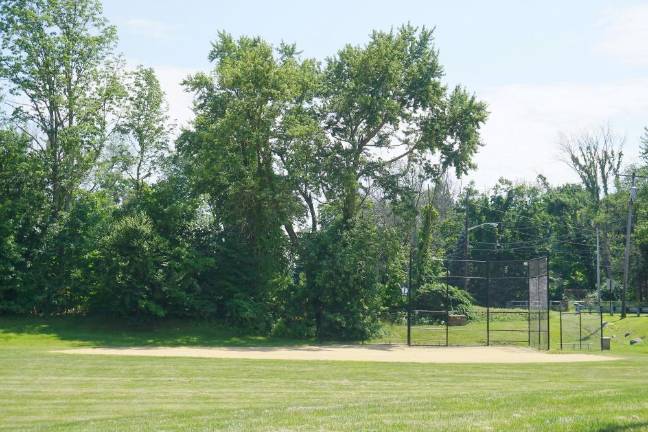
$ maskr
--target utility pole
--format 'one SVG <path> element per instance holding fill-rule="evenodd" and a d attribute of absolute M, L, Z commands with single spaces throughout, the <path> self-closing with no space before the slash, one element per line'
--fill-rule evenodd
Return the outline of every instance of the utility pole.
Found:
<path fill-rule="evenodd" d="M 631 183 L 630 196 L 628 204 L 628 212 L 626 232 L 626 239 L 624 259 L 624 278 L 623 287 L 621 295 L 621 318 L 626 318 L 626 299 L 629 274 L 630 249 L 631 243 L 632 222 L 633 214 L 633 205 L 636 198 L 636 173 L 633 171 L 631 178 Z"/>
<path fill-rule="evenodd" d="M 597 289 L 597 294 L 598 298 L 599 310 L 601 307 L 601 289 L 600 266 L 600 251 L 599 232 L 599 228 L 600 227 L 596 226 L 596 267 Z"/>
<path fill-rule="evenodd" d="M 469 269 L 469 261 L 468 263 L 469 255 L 469 219 L 468 212 L 469 194 L 469 190 L 466 190 L 465 205 L 464 235 L 465 236 L 464 243 L 464 290 L 468 292 L 468 287 L 469 281 L 468 277 Z"/>

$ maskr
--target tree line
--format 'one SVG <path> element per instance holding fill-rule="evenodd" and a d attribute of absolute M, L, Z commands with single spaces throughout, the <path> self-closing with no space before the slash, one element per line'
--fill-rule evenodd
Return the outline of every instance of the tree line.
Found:
<path fill-rule="evenodd" d="M 503 179 L 488 192 L 478 192 L 472 184 L 459 195 L 451 178 L 464 176 L 474 167 L 473 158 L 481 145 L 480 128 L 488 118 L 487 105 L 464 87 L 447 88 L 431 30 L 405 25 L 390 31 L 373 31 L 364 45 L 346 45 L 322 62 L 302 56 L 295 44 L 274 46 L 260 38 L 219 33 L 208 55 L 214 69 L 187 77 L 183 84 L 194 96 L 194 119 L 179 131 L 170 126 L 167 103 L 154 69 L 142 66 L 129 70 L 116 52 L 117 30 L 105 20 L 98 0 L 5 0 L 0 7 L 0 90 L 3 116 L 0 135 L 0 314 L 90 314 L 145 319 L 167 317 L 212 319 L 285 335 L 361 339 L 374 335 L 387 315 L 404 310 L 403 288 L 410 285 L 417 302 L 438 302 L 436 276 L 444 271 L 443 259 L 461 256 L 464 244 L 463 223 L 501 222 L 499 230 L 471 232 L 469 257 L 497 256 L 515 260 L 546 253 L 551 256 L 552 296 L 559 298 L 569 289 L 593 290 L 594 266 L 592 242 L 595 226 L 601 229 L 606 277 L 616 279 L 627 192 L 621 172 L 622 153 L 611 132 L 565 139 L 564 151 L 583 183 L 552 186 L 542 177 L 532 184 L 516 184 Z M 646 297 L 648 235 L 642 206 L 638 206 L 633 275 L 636 299 Z M 458 305 L 470 303 L 471 298 L 458 287 L 452 289 Z"/>

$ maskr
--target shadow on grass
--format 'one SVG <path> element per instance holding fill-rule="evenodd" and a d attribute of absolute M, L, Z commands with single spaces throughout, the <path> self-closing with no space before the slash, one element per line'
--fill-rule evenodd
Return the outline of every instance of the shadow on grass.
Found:
<path fill-rule="evenodd" d="M 240 347 L 263 346 L 294 346 L 315 343 L 313 339 L 291 339 L 265 336 L 254 331 L 227 327 L 219 323 L 204 321 L 165 320 L 142 323 L 131 323 L 122 320 L 81 317 L 61 317 L 43 318 L 21 317 L 0 317 L 0 338 L 8 339 L 13 334 L 52 337 L 59 340 L 90 346 L 116 347 L 155 346 L 221 346 Z"/>
<path fill-rule="evenodd" d="M 635 422 L 620 424 L 610 424 L 597 429 L 597 432 L 628 432 L 644 430 L 648 429 L 648 421 L 638 421 L 640 422 Z"/>

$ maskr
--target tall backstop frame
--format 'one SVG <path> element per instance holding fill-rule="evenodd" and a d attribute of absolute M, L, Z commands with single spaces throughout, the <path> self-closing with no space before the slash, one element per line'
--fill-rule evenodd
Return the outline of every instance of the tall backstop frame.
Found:
<path fill-rule="evenodd" d="M 435 310 L 423 310 L 414 308 L 410 300 L 408 303 L 407 338 L 408 345 L 461 346 L 478 345 L 508 345 L 527 346 L 545 350 L 550 349 L 550 329 L 548 273 L 548 257 L 540 257 L 527 260 L 492 261 L 474 260 L 443 260 L 444 273 L 435 277 L 435 282 L 445 285 L 445 298 L 440 307 Z M 451 287 L 462 289 L 471 295 L 476 303 L 470 316 L 457 312 L 452 303 Z"/>

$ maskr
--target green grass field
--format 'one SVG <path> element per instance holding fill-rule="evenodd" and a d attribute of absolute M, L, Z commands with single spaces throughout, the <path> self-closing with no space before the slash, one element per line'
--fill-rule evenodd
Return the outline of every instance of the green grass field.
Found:
<path fill-rule="evenodd" d="M 492 364 L 469 364 L 459 365 L 204 359 L 66 355 L 49 352 L 55 349 L 85 346 L 247 346 L 296 344 L 304 342 L 243 335 L 211 324 L 183 324 L 171 322 L 138 328 L 81 319 L 28 320 L 0 318 L 0 430 L 185 431 L 189 430 L 348 431 L 474 430 L 623 431 L 648 430 L 648 343 L 630 347 L 623 335 L 628 330 L 635 336 L 648 335 L 648 318 L 630 317 L 623 321 L 609 317 L 608 332 L 616 334 L 612 353 L 624 357 L 620 362 L 504 365 Z"/>

